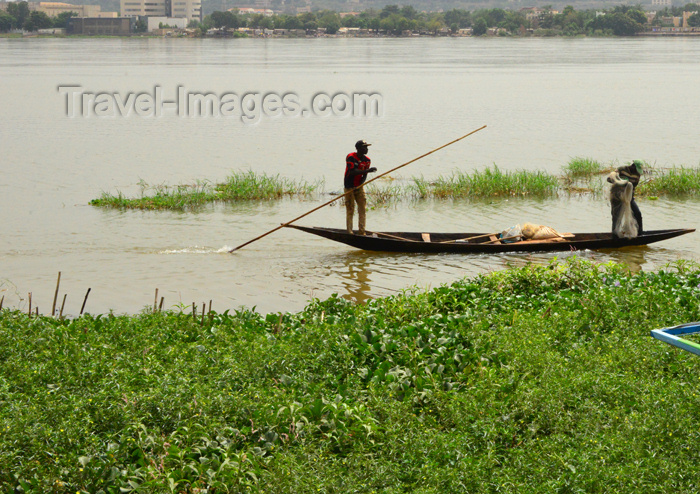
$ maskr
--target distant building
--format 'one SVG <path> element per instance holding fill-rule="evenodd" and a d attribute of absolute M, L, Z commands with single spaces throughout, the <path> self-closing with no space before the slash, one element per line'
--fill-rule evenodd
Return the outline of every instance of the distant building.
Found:
<path fill-rule="evenodd" d="M 660 6 L 664 7 L 666 6 L 671 7 L 672 5 L 672 0 L 651 0 L 651 5 L 654 6 Z"/>
<path fill-rule="evenodd" d="M 121 15 L 127 17 L 152 16 L 158 17 L 185 18 L 188 20 L 202 20 L 201 0 L 120 0 L 120 5 Z"/>
<path fill-rule="evenodd" d="M 46 34 L 53 35 L 64 35 L 65 33 L 65 28 L 48 28 L 44 29 L 39 29 L 37 30 L 37 34 L 42 35 Z"/>
<path fill-rule="evenodd" d="M 661 17 L 661 21 L 662 25 L 671 26 L 675 28 L 677 28 L 681 27 L 682 19 L 683 21 L 682 17 L 674 16 L 673 17 L 669 16 L 667 17 Z"/>
<path fill-rule="evenodd" d="M 264 8 L 240 7 L 238 8 L 233 8 L 228 10 L 233 12 L 237 11 L 240 15 L 251 14 L 260 14 L 267 17 L 273 16 L 274 14 L 273 10 Z"/>
<path fill-rule="evenodd" d="M 71 4 L 60 2 L 28 2 L 28 7 L 30 11 L 37 11 L 45 13 L 50 17 L 54 17 L 66 12 L 72 12 L 76 13 L 78 17 L 118 17 L 118 12 L 102 12 L 100 5 L 89 5 Z M 9 2 L 0 1 L 0 10 L 7 10 L 7 6 Z"/>
<path fill-rule="evenodd" d="M 101 12 L 101 7 L 96 5 L 75 5 L 58 2 L 38 2 L 30 6 L 30 10 L 34 10 L 46 13 L 50 17 L 55 17 L 62 13 L 69 12 L 75 12 L 78 17 L 98 17 Z"/>
<path fill-rule="evenodd" d="M 160 28 L 161 25 L 165 26 L 169 26 L 170 28 L 183 29 L 187 28 L 188 20 L 185 18 L 159 17 L 147 17 L 147 31 L 152 32 Z"/>
<path fill-rule="evenodd" d="M 688 24 L 688 18 L 693 15 L 699 12 L 683 12 L 682 19 L 682 26 L 685 27 L 689 27 Z"/>
<path fill-rule="evenodd" d="M 554 10 L 536 7 L 527 7 L 525 8 L 521 8 L 519 11 L 532 25 L 536 29 L 539 25 L 539 23 L 545 20 L 546 16 L 551 15 L 555 15 L 560 12 Z"/>
<path fill-rule="evenodd" d="M 539 21 L 543 20 L 546 15 L 555 15 L 559 13 L 558 11 L 547 8 L 531 7 L 525 7 L 527 8 L 522 8 L 518 11 L 528 20 L 532 22 L 535 21 Z"/>
<path fill-rule="evenodd" d="M 132 19 L 124 17 L 116 18 L 90 18 L 72 17 L 68 21 L 66 33 L 74 35 L 106 35 L 121 36 L 131 34 Z"/>

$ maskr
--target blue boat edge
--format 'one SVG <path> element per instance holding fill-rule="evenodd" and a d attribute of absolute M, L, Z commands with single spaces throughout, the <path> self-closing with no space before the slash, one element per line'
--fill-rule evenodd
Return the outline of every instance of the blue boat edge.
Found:
<path fill-rule="evenodd" d="M 651 330 L 651 336 L 659 340 L 694 354 L 700 356 L 700 344 L 681 338 L 680 335 L 700 333 L 700 322 L 693 322 L 670 327 Z"/>

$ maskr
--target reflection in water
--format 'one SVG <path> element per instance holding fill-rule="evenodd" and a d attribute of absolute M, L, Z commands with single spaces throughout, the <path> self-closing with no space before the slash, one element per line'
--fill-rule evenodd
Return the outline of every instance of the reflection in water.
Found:
<path fill-rule="evenodd" d="M 643 267 L 649 270 L 657 269 L 680 257 L 672 250 L 655 247 L 641 246 L 615 250 L 525 253 L 478 254 L 474 255 L 452 254 L 410 254 L 351 251 L 328 255 L 303 267 L 296 265 L 294 272 L 302 279 L 311 276 L 311 271 L 317 272 L 320 267 L 328 273 L 322 285 L 314 288 L 326 294 L 337 293 L 344 298 L 360 304 L 374 298 L 389 296 L 413 287 L 423 291 L 445 284 L 449 284 L 463 278 L 514 267 L 523 267 L 529 265 L 547 265 L 553 262 L 564 262 L 574 256 L 597 264 L 612 262 L 627 265 L 632 272 L 641 272 Z"/>
<path fill-rule="evenodd" d="M 346 250 L 340 253 L 328 255 L 322 258 L 319 263 L 307 266 L 308 270 L 316 270 L 320 266 L 331 275 L 326 277 L 323 285 L 316 288 L 331 293 L 337 293 L 344 298 L 359 303 L 363 303 L 370 299 L 394 294 L 409 285 L 414 284 L 416 273 L 422 271 L 427 266 L 414 263 L 410 258 L 419 256 L 412 254 L 372 252 L 355 250 Z"/>
<path fill-rule="evenodd" d="M 650 246 L 640 246 L 638 247 L 632 247 L 615 250 L 611 250 L 601 251 L 601 253 L 606 255 L 610 260 L 620 264 L 626 265 L 633 273 L 641 272 L 643 265 L 647 263 L 646 255 L 651 252 Z"/>
<path fill-rule="evenodd" d="M 342 297 L 354 302 L 363 303 L 370 299 L 371 283 L 370 275 L 373 262 L 367 255 L 348 255 L 345 259 L 344 268 L 338 273 L 341 279 L 341 284 L 345 289 L 345 293 L 341 293 Z"/>
<path fill-rule="evenodd" d="M 648 262 L 647 256 L 651 253 L 653 254 L 655 250 L 647 246 L 638 246 L 619 249 L 609 249 L 594 251 L 589 250 L 562 252 L 515 254 L 503 255 L 503 268 L 512 267 L 522 267 L 529 264 L 540 265 L 546 265 L 556 260 L 560 261 L 564 261 L 574 256 L 596 263 L 604 263 L 611 262 L 627 265 L 632 272 L 638 272 L 642 270 L 642 266 Z M 661 259 L 668 256 L 661 255 Z"/>

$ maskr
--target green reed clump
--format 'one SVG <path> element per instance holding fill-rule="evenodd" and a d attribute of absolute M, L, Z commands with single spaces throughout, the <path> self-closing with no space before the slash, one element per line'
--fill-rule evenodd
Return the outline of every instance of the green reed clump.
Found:
<path fill-rule="evenodd" d="M 180 185 L 174 186 L 160 185 L 152 186 L 141 182 L 141 197 L 135 198 L 128 198 L 118 191 L 116 195 L 103 192 L 100 198 L 91 200 L 90 204 L 95 206 L 122 209 L 161 210 L 183 210 L 196 208 L 216 201 L 231 202 L 249 200 L 262 200 L 275 199 L 287 196 L 308 196 L 318 189 L 323 182 L 310 183 L 303 181 L 297 182 L 291 179 L 283 178 L 278 175 L 271 176 L 250 172 L 235 172 L 222 183 L 212 184 L 206 181 L 198 182 L 193 185 Z"/>
<path fill-rule="evenodd" d="M 522 170 L 510 172 L 501 170 L 495 165 L 482 171 L 466 172 L 458 171 L 448 177 L 441 177 L 428 183 L 423 179 L 414 179 L 413 192 L 416 197 L 457 198 L 463 197 L 472 198 L 480 198 L 518 196 L 528 196 L 545 197 L 555 195 L 559 187 L 558 178 L 542 171 L 534 171 Z"/>
<path fill-rule="evenodd" d="M 700 319 L 700 266 L 682 261 L 660 271 L 631 273 L 621 264 L 596 265 L 574 257 L 564 263 L 514 268 L 467 279 L 426 292 L 408 292 L 357 306 L 337 296 L 314 301 L 300 313 L 261 314 L 245 309 L 196 319 L 183 312 L 146 312 L 133 316 L 85 316 L 70 320 L 28 316 L 16 311 L 0 310 L 0 491 L 5 492 L 389 492 L 650 492 L 696 492 L 700 479 L 697 463 L 700 411 L 700 358 L 650 338 L 649 330 Z"/>
<path fill-rule="evenodd" d="M 375 182 L 366 186 L 365 190 L 367 201 L 367 205 L 370 207 L 378 207 L 385 206 L 401 199 L 406 196 L 406 189 L 400 185 L 377 185 Z"/>
<path fill-rule="evenodd" d="M 99 207 L 106 207 L 118 209 L 159 210 L 182 210 L 199 207 L 216 199 L 216 195 L 208 183 L 199 183 L 194 185 L 164 186 L 166 185 L 149 186 L 142 183 L 142 196 L 137 198 L 126 198 L 120 191 L 115 195 L 103 192 L 100 198 L 91 200 L 89 204 Z"/>
<path fill-rule="evenodd" d="M 259 174 L 252 171 L 246 172 L 236 172 L 229 176 L 225 182 L 216 184 L 215 188 L 220 200 L 228 201 L 276 199 L 285 196 L 304 196 L 313 194 L 320 186 L 322 182 L 309 183 L 305 181 L 298 182 L 278 175 L 270 176 L 266 174 Z"/>
<path fill-rule="evenodd" d="M 653 174 L 650 179 L 642 181 L 637 188 L 637 193 L 642 196 L 684 196 L 698 194 L 700 191 L 700 168 L 675 167 L 669 170 L 660 170 Z"/>
<path fill-rule="evenodd" d="M 604 173 L 608 168 L 601 163 L 591 158 L 575 157 L 569 161 L 569 163 L 562 168 L 565 178 L 574 179 L 590 177 Z"/>

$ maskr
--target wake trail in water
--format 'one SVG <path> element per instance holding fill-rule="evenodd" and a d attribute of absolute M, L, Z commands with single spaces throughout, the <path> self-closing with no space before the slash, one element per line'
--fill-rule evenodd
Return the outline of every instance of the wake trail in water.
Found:
<path fill-rule="evenodd" d="M 233 247 L 225 245 L 218 249 L 207 247 L 196 246 L 181 248 L 183 249 L 168 249 L 157 252 L 160 254 L 172 255 L 173 254 L 220 254 L 224 253 L 228 254 Z"/>

